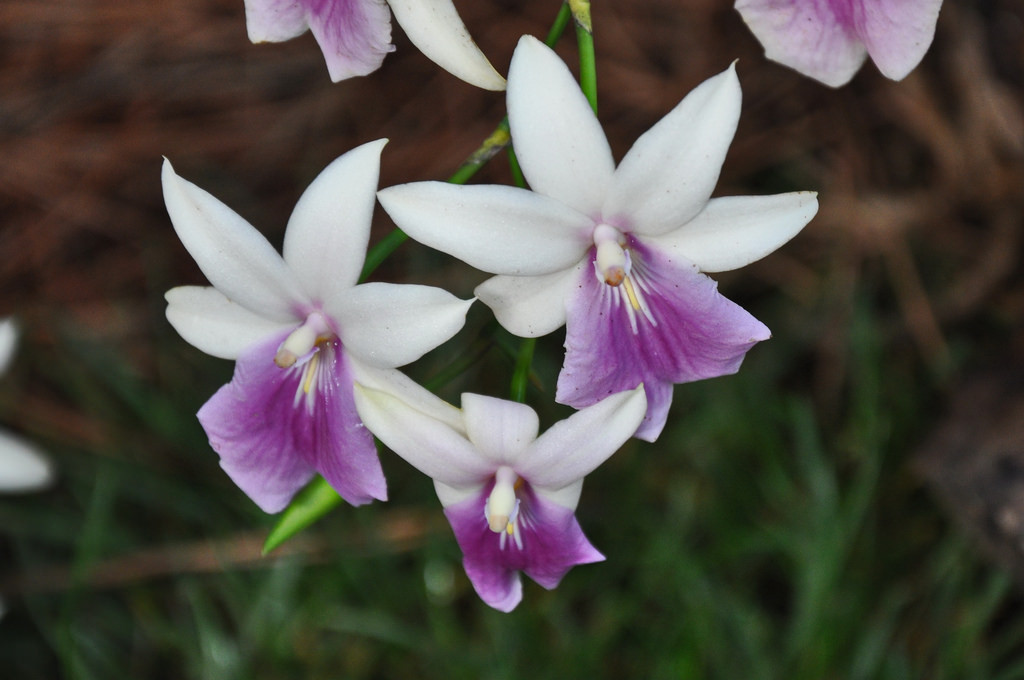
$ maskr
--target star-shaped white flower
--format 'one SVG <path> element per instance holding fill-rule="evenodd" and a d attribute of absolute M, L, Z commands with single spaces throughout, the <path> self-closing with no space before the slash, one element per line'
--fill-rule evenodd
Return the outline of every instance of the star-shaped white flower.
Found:
<path fill-rule="evenodd" d="M 245 0 L 248 35 L 252 43 L 288 41 L 310 29 L 323 51 L 331 78 L 335 82 L 355 76 L 367 75 L 380 67 L 386 54 L 392 51 L 390 15 L 392 11 L 412 43 L 432 61 L 462 80 L 487 90 L 504 90 L 505 83 L 472 39 L 451 0 L 310 0 Z"/>
<path fill-rule="evenodd" d="M 330 164 L 302 195 L 288 223 L 282 257 L 252 226 L 213 196 L 176 175 L 168 161 L 163 166 L 163 189 L 168 212 L 179 237 L 214 287 L 183 286 L 167 292 L 167 318 L 184 339 L 210 355 L 237 360 L 233 379 L 203 406 L 197 415 L 229 476 L 266 512 L 277 512 L 318 472 L 353 506 L 386 497 L 386 486 L 372 438 L 355 411 L 352 391 L 355 378 L 376 388 L 420 394 L 395 368 L 413 361 L 457 333 L 472 302 L 460 300 L 440 288 L 370 282 L 356 286 L 365 256 L 379 172 L 380 154 L 386 139 L 356 147 Z"/>
<path fill-rule="evenodd" d="M 763 324 L 717 292 L 717 284 L 703 273 L 736 269 L 763 257 L 793 237 L 818 210 L 814 192 L 802 192 L 760 197 L 710 198 L 739 118 L 741 93 L 733 67 L 703 83 L 635 143 L 617 168 L 601 126 L 563 61 L 535 38 L 522 37 L 512 59 L 507 100 L 513 144 L 531 191 L 505 186 L 456 186 L 430 181 L 382 189 L 377 196 L 388 213 L 412 238 L 449 253 L 484 271 L 497 274 L 475 290 L 505 328 L 520 336 L 537 337 L 566 325 L 566 359 L 558 381 L 556 400 L 579 408 L 644 383 L 649 412 L 636 436 L 653 441 L 664 427 L 674 384 L 736 372 L 748 348 L 771 335 Z"/>
<path fill-rule="evenodd" d="M 883 75 L 894 80 L 902 80 L 919 64 L 932 42 L 942 0 L 737 0 L 735 6 L 750 29 L 765 48 L 766 57 L 833 87 L 848 83 L 869 55 Z"/>
<path fill-rule="evenodd" d="M 538 415 L 527 405 L 474 394 L 463 394 L 461 412 L 444 404 L 430 406 L 429 413 L 421 410 L 426 400 L 414 406 L 393 395 L 356 385 L 356 404 L 366 426 L 387 446 L 431 478 L 463 554 L 465 570 L 480 597 L 491 606 L 507 613 L 522 600 L 520 570 L 547 589 L 554 588 L 573 566 L 605 559 L 585 537 L 574 515 L 582 490 L 583 478 L 613 454 L 633 434 L 645 414 L 646 402 L 642 388 L 617 394 L 572 415 L 539 435 Z"/>

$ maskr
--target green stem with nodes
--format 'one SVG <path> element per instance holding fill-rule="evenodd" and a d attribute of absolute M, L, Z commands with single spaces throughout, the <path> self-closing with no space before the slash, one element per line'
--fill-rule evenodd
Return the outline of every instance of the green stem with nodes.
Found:
<path fill-rule="evenodd" d="M 596 115 L 597 107 L 596 63 L 595 57 L 590 0 L 567 0 L 575 24 L 580 67 L 580 86 Z"/>
<path fill-rule="evenodd" d="M 296 495 L 270 532 L 263 546 L 263 554 L 267 554 L 341 504 L 343 500 L 319 474 L 315 479 Z M 466 184 L 482 166 L 507 146 L 516 183 L 525 187 L 525 183 L 511 148 L 508 120 L 506 116 L 488 137 L 459 167 L 446 181 L 455 184 Z M 397 227 L 368 251 L 359 282 L 364 281 L 409 237 Z M 521 402 L 525 399 L 526 386 L 529 380 L 535 339 L 527 339 L 520 345 L 512 386 L 513 398 Z M 545 40 L 546 45 L 553 48 L 564 33 L 569 21 L 574 15 L 568 4 L 563 4 Z"/>

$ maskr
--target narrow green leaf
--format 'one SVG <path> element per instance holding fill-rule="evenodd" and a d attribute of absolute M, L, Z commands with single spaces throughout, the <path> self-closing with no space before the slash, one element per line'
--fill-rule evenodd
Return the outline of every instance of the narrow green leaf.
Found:
<path fill-rule="evenodd" d="M 340 496 L 322 477 L 318 476 L 299 493 L 282 515 L 268 536 L 261 552 L 265 555 L 279 546 L 296 534 L 314 523 L 343 502 Z"/>

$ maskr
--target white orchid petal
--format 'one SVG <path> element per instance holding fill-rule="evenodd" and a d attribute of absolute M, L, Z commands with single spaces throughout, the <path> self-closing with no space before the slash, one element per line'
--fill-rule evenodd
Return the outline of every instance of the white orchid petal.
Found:
<path fill-rule="evenodd" d="M 348 353 L 373 366 L 391 368 L 411 363 L 449 339 L 463 327 L 466 313 L 474 300 L 462 300 L 439 288 L 427 286 L 373 282 L 356 286 L 326 311 L 339 323 L 342 342 Z"/>
<path fill-rule="evenodd" d="M 329 306 L 332 300 L 341 298 L 358 282 L 368 243 L 379 175 L 381 151 L 388 140 L 381 139 L 357 147 L 339 157 L 326 167 L 309 186 L 298 201 L 289 220 L 283 246 L 283 258 L 313 300 Z"/>
<path fill-rule="evenodd" d="M 363 422 L 377 438 L 403 459 L 433 479 L 454 487 L 478 487 L 494 473 L 496 467 L 480 455 L 467 439 L 443 422 L 417 410 L 396 396 L 356 384 L 354 391 L 357 410 Z"/>
<path fill-rule="evenodd" d="M 188 343 L 206 353 L 219 358 L 236 359 L 246 349 L 264 338 L 295 326 L 295 322 L 281 322 L 269 320 L 231 301 L 217 290 L 211 287 L 185 286 L 172 289 L 165 294 L 168 305 L 166 313 L 169 322 Z"/>
<path fill-rule="evenodd" d="M 482 493 L 484 488 L 484 484 L 462 487 L 449 486 L 434 479 L 435 490 L 443 507 L 447 508 L 448 506 L 457 504 L 469 499 Z"/>
<path fill-rule="evenodd" d="M 539 496 L 554 503 L 573 510 L 577 507 L 582 490 L 583 484 L 583 479 L 580 479 L 575 482 L 559 489 L 548 489 L 544 487 L 534 487 L 534 491 Z"/>
<path fill-rule="evenodd" d="M 646 238 L 646 242 L 692 262 L 703 272 L 719 272 L 739 268 L 763 258 L 793 238 L 816 214 L 818 206 L 815 192 L 794 192 L 767 196 L 741 196 L 712 199 L 701 213 L 680 229 L 658 237 Z"/>
<path fill-rule="evenodd" d="M 426 56 L 447 71 L 466 82 L 484 89 L 498 91 L 505 89 L 505 80 L 493 67 L 471 37 L 451 0 L 387 0 L 396 20 L 416 47 Z"/>
<path fill-rule="evenodd" d="M 0 320 L 0 375 L 6 372 L 13 358 L 16 347 L 18 335 L 18 327 L 13 318 L 8 317 Z"/>
<path fill-rule="evenodd" d="M 669 113 L 637 140 L 616 170 L 603 211 L 604 220 L 638 234 L 649 235 L 663 234 L 681 226 L 701 211 L 712 193 L 738 122 L 741 104 L 741 91 L 734 65 L 722 73 L 707 80 L 691 92 Z"/>
<path fill-rule="evenodd" d="M 516 461 L 537 437 L 539 430 L 539 420 L 535 411 L 525 404 L 476 394 L 467 393 L 462 395 L 461 402 L 467 434 L 469 439 L 481 454 L 496 465 L 507 465 L 515 467 Z"/>
<path fill-rule="evenodd" d="M 518 277 L 512 276 L 496 276 L 489 279 L 475 289 L 474 294 L 486 305 L 491 308 L 500 325 L 510 332 L 521 337 L 540 337 L 556 330 L 566 323 L 565 300 L 572 288 L 581 267 L 589 265 L 582 261 L 574 267 L 543 276 Z"/>
<path fill-rule="evenodd" d="M 417 383 L 397 369 L 382 369 L 365 364 L 352 356 L 348 355 L 355 381 L 368 388 L 395 396 L 411 407 L 446 424 L 460 434 L 465 434 L 462 412 Z"/>
<path fill-rule="evenodd" d="M 516 471 L 535 487 L 557 490 L 576 482 L 600 465 L 636 432 L 646 413 L 647 404 L 643 386 L 616 394 L 583 409 L 549 429 L 520 457 L 515 467 Z"/>
<path fill-rule="evenodd" d="M 564 62 L 549 48 L 532 36 L 522 36 L 510 64 L 507 103 L 513 146 L 524 174 L 533 190 L 556 199 L 590 217 L 596 217 L 603 203 L 615 169 L 614 161 L 606 137 L 590 105 Z"/>
<path fill-rule="evenodd" d="M 526 190 L 508 186 L 490 185 L 458 186 L 441 182 L 418 182 L 383 189 L 378 194 L 379 201 L 399 227 L 415 240 L 452 255 L 483 271 L 511 275 L 529 275 L 546 274 L 564 269 L 576 263 L 586 251 L 593 223 L 589 218 L 557 201 Z"/>
<path fill-rule="evenodd" d="M 31 443 L 4 430 L 0 430 L 0 493 L 10 493 L 34 491 L 44 488 L 52 482 L 54 476 L 52 467 L 44 455 Z"/>
<path fill-rule="evenodd" d="M 272 320 L 280 321 L 295 320 L 295 308 L 309 302 L 298 282 L 281 257 L 263 236 L 241 217 L 209 193 L 178 176 L 165 158 L 162 174 L 164 198 L 171 221 L 181 241 L 212 285 L 233 301 Z"/>

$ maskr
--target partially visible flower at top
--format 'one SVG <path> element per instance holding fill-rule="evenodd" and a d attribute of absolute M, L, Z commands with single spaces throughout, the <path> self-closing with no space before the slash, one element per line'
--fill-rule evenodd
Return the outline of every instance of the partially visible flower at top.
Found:
<path fill-rule="evenodd" d="M 462 394 L 462 411 L 453 418 L 438 418 L 436 406 L 429 415 L 393 395 L 356 385 L 356 404 L 367 427 L 388 447 L 431 478 L 464 556 L 464 568 L 477 593 L 488 605 L 505 612 L 513 610 L 522 598 L 521 570 L 546 589 L 553 589 L 572 566 L 604 560 L 584 535 L 574 515 L 581 494 L 583 478 L 615 452 L 633 434 L 645 414 L 646 402 L 642 388 L 616 394 L 557 423 L 538 438 L 538 415 L 527 405 L 474 394 Z"/>
<path fill-rule="evenodd" d="M 901 80 L 917 66 L 931 45 L 942 0 L 736 0 L 735 6 L 750 29 L 765 48 L 766 57 L 796 70 L 829 86 L 838 87 L 848 82 L 859 69 L 869 54 L 883 75 L 894 80 Z"/>
<path fill-rule="evenodd" d="M 504 90 L 505 83 L 472 39 L 451 0 L 320 0 L 245 0 L 248 36 L 252 42 L 279 42 L 291 39 L 310 29 L 325 55 L 331 79 L 336 82 L 355 76 L 367 75 L 380 67 L 387 53 L 393 51 L 389 7 L 413 44 L 435 63 L 464 81 L 487 90 Z"/>
<path fill-rule="evenodd" d="M 457 333 L 472 301 L 461 301 L 442 289 L 424 286 L 369 283 L 357 285 L 369 236 L 383 139 L 355 148 L 330 164 L 301 196 L 288 223 L 282 256 L 247 222 L 207 192 L 180 178 L 166 160 L 163 169 L 164 198 L 174 229 L 213 287 L 182 286 L 166 293 L 168 319 L 185 340 L 211 355 L 237 360 L 234 377 L 199 410 L 198 417 L 229 476 L 266 512 L 277 512 L 318 472 L 353 506 L 386 497 L 386 487 L 373 439 L 356 414 L 352 392 L 354 379 L 380 387 L 411 382 L 393 368 L 413 361 Z"/>
<path fill-rule="evenodd" d="M 709 200 L 738 121 L 741 94 L 734 68 L 704 82 L 636 142 L 616 169 L 603 129 L 563 61 L 535 38 L 523 37 L 512 58 L 507 99 L 513 146 L 533 192 L 508 186 L 456 186 L 430 181 L 382 189 L 377 195 L 387 212 L 412 238 L 449 253 L 482 270 L 497 274 L 474 291 L 506 329 L 520 336 L 537 337 L 566 325 L 566 359 L 558 380 L 556 401 L 579 408 L 644 383 L 649 412 L 636 436 L 653 442 L 663 429 L 675 384 L 736 372 L 748 348 L 771 335 L 766 327 L 717 291 L 717 284 L 703 273 L 735 269 L 766 256 L 794 236 L 818 210 L 814 192 L 803 192 L 761 197 L 728 197 Z"/>
<path fill-rule="evenodd" d="M 52 467 L 44 455 L 32 444 L 0 428 L 0 493 L 17 493 L 41 490 L 51 484 L 54 478 Z M 6 371 L 12 361 L 17 341 L 18 332 L 15 320 L 3 317 L 0 321 L 0 376 Z"/>

